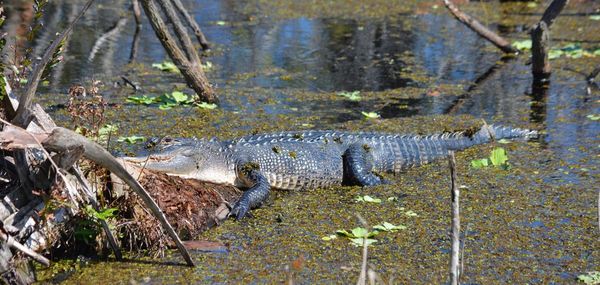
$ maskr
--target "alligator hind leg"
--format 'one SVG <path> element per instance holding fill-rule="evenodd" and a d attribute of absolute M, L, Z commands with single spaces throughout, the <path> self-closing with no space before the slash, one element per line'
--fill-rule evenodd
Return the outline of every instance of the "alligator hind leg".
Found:
<path fill-rule="evenodd" d="M 348 147 L 343 156 L 344 180 L 344 184 L 367 186 L 371 186 L 385 184 L 386 182 L 372 172 L 373 168 L 373 158 L 368 145 L 355 144 Z"/>
<path fill-rule="evenodd" d="M 254 185 L 244 192 L 240 198 L 232 208 L 229 216 L 235 216 L 237 220 L 239 220 L 246 216 L 250 209 L 256 208 L 262 204 L 267 198 L 269 194 L 270 185 L 266 177 L 259 171 L 255 169 L 246 171 L 242 171 L 243 178 Z"/>

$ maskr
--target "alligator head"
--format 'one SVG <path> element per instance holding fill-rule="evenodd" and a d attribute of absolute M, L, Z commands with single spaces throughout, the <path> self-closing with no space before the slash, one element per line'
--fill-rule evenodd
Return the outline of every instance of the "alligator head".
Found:
<path fill-rule="evenodd" d="M 182 139 L 174 140 L 164 141 L 157 145 L 158 153 L 140 157 L 125 157 L 124 160 L 138 165 L 143 168 L 168 174 L 182 177 L 217 183 L 221 183 L 234 184 L 236 178 L 233 162 L 229 161 L 224 148 L 220 142 L 213 140 Z"/>

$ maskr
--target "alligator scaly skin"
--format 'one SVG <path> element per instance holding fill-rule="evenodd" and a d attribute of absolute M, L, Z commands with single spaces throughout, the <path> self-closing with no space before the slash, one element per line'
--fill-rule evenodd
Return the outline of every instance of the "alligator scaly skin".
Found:
<path fill-rule="evenodd" d="M 162 171 L 167 173 L 211 182 L 232 184 L 241 187 L 249 187 L 232 211 L 238 218 L 243 217 L 250 208 L 256 207 L 267 197 L 270 188 L 297 190 L 344 184 L 354 184 L 366 186 L 384 183 L 375 173 L 397 173 L 407 168 L 424 164 L 446 156 L 450 150 L 460 150 L 474 145 L 486 143 L 494 139 L 530 138 L 537 134 L 533 131 L 496 126 L 485 126 L 478 131 L 470 134 L 462 132 L 437 134 L 424 136 L 414 135 L 399 135 L 369 132 L 309 131 L 296 131 L 247 136 L 227 141 L 184 139 L 172 141 L 160 154 L 151 156 L 146 168 Z"/>

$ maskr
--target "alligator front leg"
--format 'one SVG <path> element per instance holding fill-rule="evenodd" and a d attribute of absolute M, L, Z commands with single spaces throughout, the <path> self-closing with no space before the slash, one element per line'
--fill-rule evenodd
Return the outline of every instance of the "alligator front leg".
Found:
<path fill-rule="evenodd" d="M 242 219 L 248 212 L 251 209 L 257 208 L 259 206 L 266 200 L 269 194 L 270 185 L 266 177 L 258 170 L 252 169 L 253 170 L 242 171 L 243 179 L 254 185 L 247 189 L 233 207 L 229 215 L 235 216 L 237 220 Z"/>
<path fill-rule="evenodd" d="M 373 163 L 372 165 L 373 158 L 368 145 L 354 144 L 349 146 L 343 155 L 344 183 L 347 184 L 365 186 L 373 186 L 388 183 L 373 173 Z"/>

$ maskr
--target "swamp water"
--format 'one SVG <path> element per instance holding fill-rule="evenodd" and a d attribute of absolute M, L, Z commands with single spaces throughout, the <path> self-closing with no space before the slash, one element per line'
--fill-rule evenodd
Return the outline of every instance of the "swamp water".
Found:
<path fill-rule="evenodd" d="M 256 132 L 315 128 L 361 130 L 424 134 L 482 125 L 482 121 L 541 130 L 544 136 L 537 141 L 479 146 L 457 154 L 464 248 L 463 284 L 524 283 L 535 284 L 574 283 L 579 274 L 600 269 L 600 244 L 597 220 L 597 206 L 600 142 L 599 138 L 600 90 L 587 90 L 585 75 L 600 64 L 600 57 L 562 58 L 551 61 L 555 69 L 547 92 L 532 92 L 527 55 L 501 60 L 502 54 L 450 16 L 437 0 L 394 4 L 390 1 L 318 1 L 313 3 L 258 1 L 185 1 L 214 47 L 202 61 L 212 63 L 206 74 L 217 89 L 222 103 L 215 110 L 178 106 L 168 110 L 125 102 L 128 96 L 157 96 L 177 90 L 190 94 L 180 75 L 152 69 L 151 65 L 167 59 L 148 22 L 144 21 L 136 61 L 128 64 L 135 23 L 129 9 L 130 1 L 98 1 L 75 29 L 67 47 L 64 63 L 54 70 L 49 85 L 41 88 L 38 100 L 60 124 L 70 125 L 65 109 L 68 88 L 75 83 L 87 85 L 93 79 L 102 81 L 101 94 L 112 104 L 107 113 L 107 123 L 119 124 L 118 136 L 231 137 Z M 371 225 L 387 222 L 406 226 L 404 230 L 380 233 L 369 250 L 370 268 L 394 283 L 438 284 L 447 282 L 450 246 L 450 179 L 446 160 L 388 177 L 395 183 L 371 188 L 339 187 L 301 192 L 273 191 L 268 203 L 240 222 L 229 220 L 197 238 L 220 241 L 228 245 L 228 252 L 192 253 L 198 267 L 188 269 L 175 251 L 162 258 L 134 257 L 123 263 L 111 260 L 61 261 L 38 275 L 41 282 L 90 283 L 207 283 L 282 284 L 290 273 L 299 284 L 350 284 L 358 279 L 362 251 L 343 237 L 328 241 L 322 239 L 342 229 L 349 230 L 361 226 L 355 215 L 360 214 Z M 542 4 L 472 2 L 462 8 L 513 41 L 529 38 L 525 30 L 539 20 L 544 9 Z M 577 40 L 586 49 L 600 48 L 599 22 L 586 15 L 598 9 L 598 2 L 578 1 L 567 7 L 552 28 L 553 45 L 562 46 Z M 50 1 L 44 21 L 46 27 L 62 27 L 82 6 L 84 1 Z M 473 169 L 469 161 L 486 157 L 494 147 L 506 148 L 511 167 L 507 170 L 492 167 Z M 122 17 L 129 22 L 91 57 L 94 41 Z M 37 38 L 32 48 L 39 54 L 55 31 L 46 31 Z M 139 83 L 143 90 L 137 93 L 122 84 L 121 75 Z M 381 199 L 381 203 L 358 202 L 355 198 L 366 195 Z M 120 152 L 138 152 L 140 147 L 119 146 Z M 381 118 L 366 118 L 373 111 Z"/>

